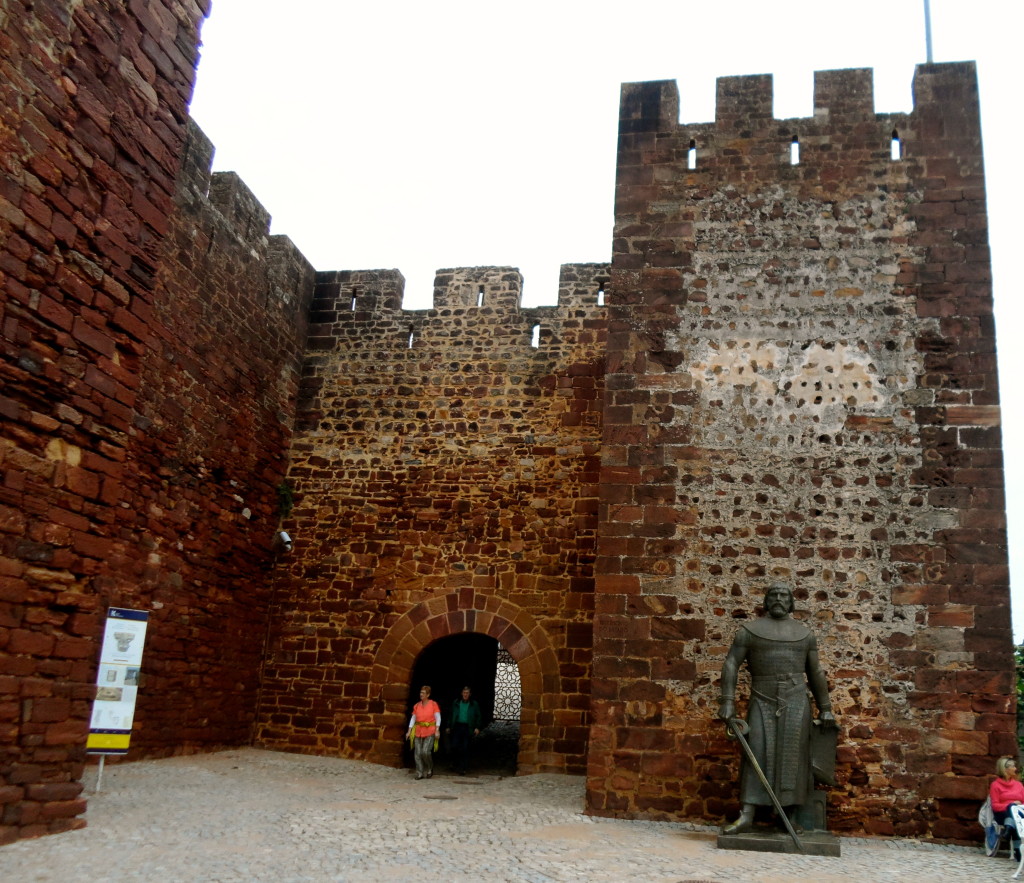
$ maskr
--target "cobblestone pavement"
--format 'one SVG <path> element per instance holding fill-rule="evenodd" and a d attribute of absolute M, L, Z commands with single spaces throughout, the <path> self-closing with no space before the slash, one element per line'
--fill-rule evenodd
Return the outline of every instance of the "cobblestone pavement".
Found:
<path fill-rule="evenodd" d="M 427 877 L 451 883 L 466 881 L 670 881 L 674 883 L 813 880 L 863 883 L 1008 880 L 1016 867 L 1007 857 L 987 858 L 982 849 L 843 837 L 841 859 L 716 850 L 714 828 L 674 823 L 598 819 L 582 815 L 583 779 L 545 774 L 517 778 L 436 776 L 417 782 L 409 772 L 348 760 L 244 749 L 212 754 L 106 766 L 100 794 L 94 794 L 96 767 L 87 772 L 87 829 L 0 847 L 0 881 L 32 881 L 211 881 L 407 881 Z"/>

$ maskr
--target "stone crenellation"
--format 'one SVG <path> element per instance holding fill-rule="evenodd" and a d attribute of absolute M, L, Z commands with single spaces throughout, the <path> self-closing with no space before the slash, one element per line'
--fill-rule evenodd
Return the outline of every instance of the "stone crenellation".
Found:
<path fill-rule="evenodd" d="M 153 755 L 214 748 L 247 740 L 253 724 L 263 646 L 251 636 L 265 632 L 270 590 L 268 583 L 281 507 L 279 491 L 285 476 L 314 271 L 286 237 L 269 236 L 269 214 L 235 174 L 210 174 L 213 148 L 195 124 L 191 124 L 153 314 L 154 342 L 142 366 L 129 458 L 118 508 L 135 516 L 129 539 L 104 574 L 103 590 L 111 605 L 151 607 L 147 651 L 155 657 L 146 665 L 137 709 L 141 719 L 132 738 L 139 750 Z M 175 691 L 181 694 L 172 708 L 162 698 Z M 145 550 L 144 567 L 133 549 Z"/>
<path fill-rule="evenodd" d="M 875 114 L 869 70 L 816 73 L 813 117 L 775 120 L 770 76 L 721 78 L 714 121 L 680 124 L 677 88 L 670 82 L 626 84 L 622 95 L 611 263 L 563 265 L 556 305 L 523 307 L 521 275 L 511 266 L 439 269 L 429 310 L 406 310 L 398 270 L 316 272 L 286 237 L 269 235 L 270 215 L 235 173 L 211 173 L 213 147 L 188 116 L 204 0 L 143 0 L 127 3 L 0 0 L 0 682 L 0 843 L 82 826 L 84 752 L 104 610 L 113 604 L 151 614 L 130 758 L 249 745 L 399 763 L 411 690 L 429 676 L 441 695 L 470 680 L 486 702 L 500 644 L 522 680 L 518 772 L 586 773 L 588 813 L 715 822 L 735 811 L 736 753 L 716 719 L 721 664 L 737 625 L 757 614 L 757 594 L 773 579 L 794 582 L 801 615 L 815 628 L 841 726 L 837 785 L 829 791 L 829 824 L 842 832 L 970 840 L 995 756 L 1016 751 L 1001 435 L 976 75 L 972 64 L 920 65 L 911 113 Z"/>
<path fill-rule="evenodd" d="M 3 331 L 0 455 L 0 841 L 55 832 L 84 825 L 81 780 L 103 613 L 109 605 L 143 608 L 152 616 L 132 744 L 137 754 L 170 754 L 237 744 L 250 738 L 262 650 L 253 635 L 265 632 L 269 566 L 305 331 L 303 288 L 312 289 L 312 271 L 284 238 L 267 236 L 268 214 L 233 176 L 210 176 L 211 145 L 186 119 L 202 8 L 197 3 L 137 4 L 112 12 L 106 3 L 43 3 L 27 14 L 14 3 L 0 4 L 5 172 L 0 197 L 0 324 Z M 161 50 L 152 34 L 164 34 L 172 40 Z M 212 189 L 222 209 L 206 199 Z"/>

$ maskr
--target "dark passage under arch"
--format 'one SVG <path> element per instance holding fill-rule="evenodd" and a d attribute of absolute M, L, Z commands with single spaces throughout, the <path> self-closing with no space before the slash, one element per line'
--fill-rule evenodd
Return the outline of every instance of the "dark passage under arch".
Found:
<path fill-rule="evenodd" d="M 420 686 L 429 685 L 432 690 L 431 697 L 439 704 L 442 714 L 442 731 L 447 729 L 452 706 L 464 686 L 470 686 L 473 697 L 480 704 L 484 726 L 480 736 L 474 740 L 470 769 L 479 773 L 513 775 L 516 771 L 520 720 L 508 720 L 508 715 L 500 710 L 499 719 L 495 721 L 496 680 L 499 672 L 499 655 L 502 651 L 497 639 L 480 633 L 466 632 L 440 638 L 424 648 L 414 664 L 408 693 L 407 710 L 418 700 Z M 446 771 L 449 765 L 448 741 L 443 732 L 441 745 L 436 761 L 439 768 Z M 403 758 L 405 767 L 412 766 L 411 752 L 406 742 Z M 507 664 L 511 657 L 505 652 L 501 657 Z M 500 703 L 507 709 L 507 701 Z"/>

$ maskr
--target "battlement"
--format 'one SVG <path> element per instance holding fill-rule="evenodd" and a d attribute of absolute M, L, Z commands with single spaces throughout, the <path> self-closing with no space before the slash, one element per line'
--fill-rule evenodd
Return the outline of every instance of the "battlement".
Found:
<path fill-rule="evenodd" d="M 428 314 L 450 315 L 454 311 L 483 310 L 542 315 L 601 306 L 610 271 L 609 265 L 604 263 L 581 263 L 561 265 L 556 306 L 522 307 L 523 277 L 518 268 L 489 266 L 438 269 L 435 274 L 432 307 L 428 310 L 404 310 L 403 305 L 405 278 L 398 270 L 329 271 L 317 273 L 312 322 L 317 323 L 334 321 L 340 314 L 351 313 L 357 321 L 368 321 L 374 316 L 389 313 L 406 313 L 412 316 Z"/>
<path fill-rule="evenodd" d="M 179 197 L 207 201 L 216 209 L 239 238 L 261 248 L 265 248 L 270 228 L 271 215 L 236 172 L 211 172 L 216 147 L 190 117 L 182 165 L 177 184 Z"/>
<path fill-rule="evenodd" d="M 1012 675 L 996 366 L 977 84 L 973 63 L 918 66 L 911 112 L 875 114 L 870 70 L 817 72 L 812 117 L 775 119 L 771 76 L 722 77 L 712 123 L 680 123 L 677 85 L 665 81 L 625 85 L 622 94 L 612 272 L 614 298 L 607 335 L 600 513 L 595 608 L 616 613 L 595 618 L 588 806 L 592 812 L 614 815 L 674 812 L 678 793 L 697 797 L 725 755 L 720 744 L 696 759 L 676 746 L 707 741 L 707 710 L 718 700 L 708 669 L 709 648 L 752 613 L 741 605 L 778 577 L 804 587 L 833 680 L 833 702 L 848 723 L 863 714 L 871 746 L 855 737 L 842 747 L 845 782 L 829 792 L 836 829 L 960 838 L 991 758 L 1017 749 L 1008 692 Z M 935 709 L 960 701 L 957 667 L 976 671 L 994 706 L 1008 709 L 1000 732 L 935 719 Z M 896 735 L 911 720 L 927 742 L 939 729 L 950 748 L 944 766 L 929 767 L 930 755 Z M 650 686 L 651 726 L 627 710 L 638 676 Z M 971 751 L 978 753 L 974 791 L 948 788 Z M 668 747 L 639 774 L 632 754 L 648 738 Z M 643 636 L 643 664 L 623 669 L 623 636 Z M 890 775 L 860 779 L 864 767 L 884 755 L 901 758 Z M 936 808 L 914 818 L 923 794 Z M 957 620 L 947 614 L 958 605 L 971 612 Z M 719 811 L 708 799 L 697 815 Z M 931 652 L 950 639 L 950 654 Z"/>
<path fill-rule="evenodd" d="M 176 200 L 181 210 L 191 216 L 198 227 L 208 231 L 210 236 L 231 241 L 233 250 L 245 261 L 254 260 L 262 262 L 266 275 L 266 289 L 282 319 L 302 331 L 309 299 L 308 278 L 312 276 L 313 268 L 288 236 L 270 234 L 271 215 L 241 178 L 234 172 L 211 172 L 215 149 L 211 141 L 190 117 L 181 167 L 176 184 Z"/>
<path fill-rule="evenodd" d="M 513 267 L 444 268 L 436 272 L 433 308 L 426 310 L 401 309 L 404 276 L 396 270 L 335 271 L 317 274 L 299 398 L 297 427 L 300 432 L 323 430 L 336 384 L 361 390 L 391 389 L 395 384 L 410 395 L 423 384 L 424 396 L 475 376 L 471 398 L 485 396 L 479 378 L 507 377 L 512 385 L 532 385 L 537 376 L 568 374 L 593 380 L 601 365 L 607 315 L 602 296 L 610 271 L 609 264 L 568 264 L 561 267 L 557 305 L 526 307 L 521 306 L 522 274 Z M 595 398 L 563 420 L 577 420 L 584 411 L 596 421 Z M 565 389 L 583 383 L 575 379 Z M 375 404 L 367 413 L 380 410 Z"/>
<path fill-rule="evenodd" d="M 497 309 L 518 309 L 521 303 L 523 277 L 517 268 L 510 267 L 442 268 L 435 275 L 433 298 L 434 310 L 473 307 L 491 307 Z"/>
<path fill-rule="evenodd" d="M 235 173 L 212 174 L 213 146 L 185 114 L 205 2 L 80 3 L 74 15 L 6 16 L 5 64 L 17 72 L 1 110 L 9 177 L 0 235 L 5 276 L 4 528 L 0 562 L 19 614 L 0 642 L 0 706 L 16 711 L 0 725 L 0 842 L 80 827 L 82 758 L 102 610 L 122 604 L 151 614 L 131 756 L 159 756 L 245 744 L 398 764 L 409 692 L 432 670 L 437 699 L 455 698 L 465 668 L 484 709 L 495 692 L 495 642 L 509 652 L 521 674 L 518 772 L 586 773 L 590 814 L 713 822 L 730 810 L 737 751 L 709 722 L 728 639 L 770 582 L 785 578 L 814 628 L 841 732 L 828 816 L 839 833 L 969 840 L 994 758 L 1016 751 L 1002 441 L 976 77 L 971 63 L 919 66 L 910 113 L 875 114 L 868 70 L 819 72 L 810 118 L 774 119 L 771 76 L 722 78 L 713 121 L 682 125 L 674 82 L 624 86 L 612 264 L 563 265 L 555 306 L 523 307 L 521 273 L 510 266 L 441 269 L 430 310 L 403 310 L 404 277 L 396 269 L 316 273 L 286 238 L 269 236 L 270 215 Z M 60 45 L 64 89 L 32 47 Z M 123 60 L 114 71 L 105 34 L 116 32 Z"/>
<path fill-rule="evenodd" d="M 976 68 L 973 62 L 918 65 L 913 81 L 914 107 L 910 113 L 875 113 L 872 70 L 860 69 L 817 71 L 814 77 L 813 117 L 782 119 L 773 117 L 773 81 L 771 75 L 721 77 L 717 80 L 715 121 L 708 123 L 679 123 L 679 91 L 674 80 L 623 84 L 620 108 L 620 162 L 633 163 L 630 150 L 639 146 L 639 141 L 657 134 L 660 161 L 664 161 L 666 150 L 675 150 L 680 161 L 689 158 L 690 169 L 697 174 L 723 166 L 819 166 L 831 163 L 834 142 L 849 145 L 853 133 L 864 146 L 876 145 L 864 160 L 891 160 L 915 157 L 919 140 L 980 140 Z M 793 142 L 800 144 L 798 163 L 791 162 Z M 901 142 L 899 153 L 892 153 L 893 137 Z"/>

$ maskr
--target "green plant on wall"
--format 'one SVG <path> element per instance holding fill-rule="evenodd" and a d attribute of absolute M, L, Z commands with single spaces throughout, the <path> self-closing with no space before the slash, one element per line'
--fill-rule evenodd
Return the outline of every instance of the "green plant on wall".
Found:
<path fill-rule="evenodd" d="M 280 520 L 286 519 L 290 514 L 293 508 L 294 503 L 292 487 L 286 480 L 277 486 L 278 502 L 278 516 Z"/>

